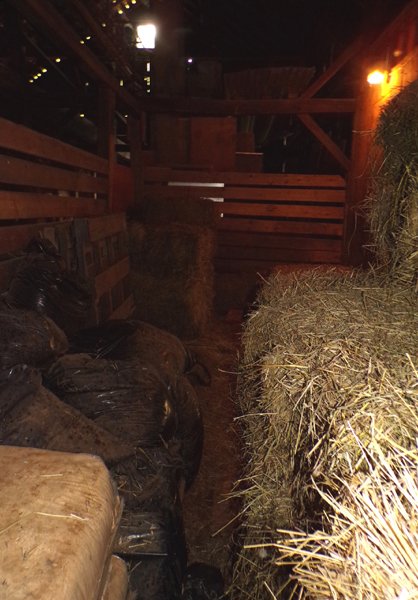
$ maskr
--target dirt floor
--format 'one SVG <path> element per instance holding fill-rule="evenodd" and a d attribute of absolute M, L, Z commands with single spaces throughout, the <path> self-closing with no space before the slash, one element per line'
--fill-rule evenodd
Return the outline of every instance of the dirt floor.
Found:
<path fill-rule="evenodd" d="M 236 407 L 234 398 L 241 330 L 241 314 L 237 312 L 213 323 L 206 335 L 186 344 L 195 352 L 210 371 L 212 379 L 210 386 L 197 388 L 202 410 L 205 432 L 202 462 L 197 478 L 185 497 L 183 510 L 190 563 L 198 561 L 213 565 L 220 568 L 228 584 L 231 564 L 231 555 L 232 535 L 235 528 L 239 507 L 235 499 L 228 499 L 235 481 L 239 478 L 240 464 L 240 443 L 235 429 L 234 420 Z"/>

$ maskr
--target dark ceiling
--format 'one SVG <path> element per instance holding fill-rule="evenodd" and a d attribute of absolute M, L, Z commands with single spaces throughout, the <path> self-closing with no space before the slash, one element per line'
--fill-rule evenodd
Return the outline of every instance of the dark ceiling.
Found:
<path fill-rule="evenodd" d="M 220 57 L 231 63 L 242 60 L 269 63 L 289 63 L 320 66 L 326 64 L 362 31 L 378 31 L 406 4 L 407 0 L 225 0 L 183 0 L 185 15 L 187 51 L 193 54 Z"/>

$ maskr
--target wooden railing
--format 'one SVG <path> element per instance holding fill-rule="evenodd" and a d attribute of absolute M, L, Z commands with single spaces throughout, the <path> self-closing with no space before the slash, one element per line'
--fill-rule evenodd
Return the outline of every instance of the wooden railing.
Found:
<path fill-rule="evenodd" d="M 98 156 L 87 152 L 60 141 L 4 119 L 0 119 L 0 220 L 19 219 L 34 219 L 91 216 L 103 214 L 107 210 L 108 192 L 108 161 Z"/>
<path fill-rule="evenodd" d="M 4 291 L 18 268 L 25 260 L 24 248 L 35 235 L 47 239 L 55 245 L 69 270 L 75 269 L 91 283 L 95 299 L 95 323 L 111 318 L 128 317 L 134 309 L 134 300 L 129 288 L 129 263 L 126 222 L 124 211 L 133 198 L 131 170 L 126 167 L 114 164 L 110 170 L 108 160 L 4 119 L 0 119 L 0 291 Z M 109 196 L 118 197 L 114 207 L 110 206 Z M 108 174 L 114 174 L 111 182 Z"/>
<path fill-rule="evenodd" d="M 218 200 L 214 205 L 218 215 L 218 245 L 216 259 L 216 268 L 221 271 L 228 271 L 260 269 L 267 271 L 279 262 L 341 263 L 344 210 L 346 195 L 344 177 L 332 175 L 274 174 L 175 170 L 166 168 L 148 167 L 145 171 L 144 202 L 158 197 L 191 199 L 206 197 Z M 223 184 L 223 187 L 210 187 L 209 183 Z"/>

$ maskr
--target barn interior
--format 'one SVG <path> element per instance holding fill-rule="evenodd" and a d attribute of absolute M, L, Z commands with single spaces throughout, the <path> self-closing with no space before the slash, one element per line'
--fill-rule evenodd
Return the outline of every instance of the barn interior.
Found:
<path fill-rule="evenodd" d="M 0 582 L 7 600 L 60 598 L 64 600 L 229 600 L 286 598 L 418 598 L 418 497 L 416 432 L 418 428 L 418 178 L 418 1 L 295 2 L 284 8 L 276 2 L 181 0 L 0 0 L 0 31 L 0 474 Z"/>

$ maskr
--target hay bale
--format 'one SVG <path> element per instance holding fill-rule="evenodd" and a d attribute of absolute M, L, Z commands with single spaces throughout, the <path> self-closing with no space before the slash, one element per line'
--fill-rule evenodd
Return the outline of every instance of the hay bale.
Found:
<path fill-rule="evenodd" d="M 260 308 L 250 316 L 243 336 L 244 348 L 240 371 L 239 390 L 248 463 L 243 479 L 244 518 L 243 547 L 235 567 L 232 598 L 279 598 L 281 585 L 288 585 L 288 571 L 292 566 L 298 597 L 339 598 L 357 597 L 361 588 L 368 598 L 392 598 L 401 595 L 400 577 L 385 591 L 386 571 L 380 567 L 386 556 L 363 546 L 361 552 L 369 552 L 367 574 L 375 573 L 383 585 L 375 588 L 358 567 L 360 556 L 353 551 L 354 544 L 363 536 L 370 540 L 381 529 L 376 545 L 391 554 L 392 514 L 382 514 L 380 524 L 366 516 L 367 511 L 378 513 L 380 507 L 393 500 L 393 511 L 405 505 L 405 514 L 394 524 L 402 530 L 408 553 L 417 560 L 418 497 L 407 505 L 403 496 L 402 477 L 414 478 L 410 466 L 418 457 L 414 440 L 418 426 L 416 371 L 412 361 L 418 350 L 418 309 L 416 295 L 402 286 L 385 286 L 372 274 L 360 272 L 344 273 L 331 269 L 291 273 L 279 273 L 271 277 L 259 295 Z M 363 513 L 349 513 L 357 503 Z M 369 498 L 369 506 L 363 504 L 361 497 Z M 404 581 L 416 580 L 416 574 Z M 288 533 L 296 528 L 299 533 Z"/>
<path fill-rule="evenodd" d="M 131 262 L 132 267 L 131 280 L 137 308 L 136 317 L 171 332 L 181 338 L 194 338 L 206 328 L 212 313 L 213 295 L 213 275 L 214 233 L 211 229 L 176 223 L 166 226 L 150 227 L 146 226 L 144 231 L 136 224 L 129 226 Z"/>
<path fill-rule="evenodd" d="M 383 156 L 379 156 L 374 169 L 372 189 L 366 201 L 366 205 L 377 263 L 389 277 L 397 279 L 400 283 L 417 288 L 418 282 L 418 83 L 414 82 L 405 88 L 386 105 L 382 111 L 375 134 L 376 145 L 380 148 Z"/>
<path fill-rule="evenodd" d="M 141 221 L 148 225 L 168 225 L 174 222 L 177 222 L 191 225 L 215 228 L 217 223 L 217 213 L 215 209 L 213 201 L 207 198 L 159 198 L 153 196 L 131 211 L 130 216 L 134 221 Z"/>

